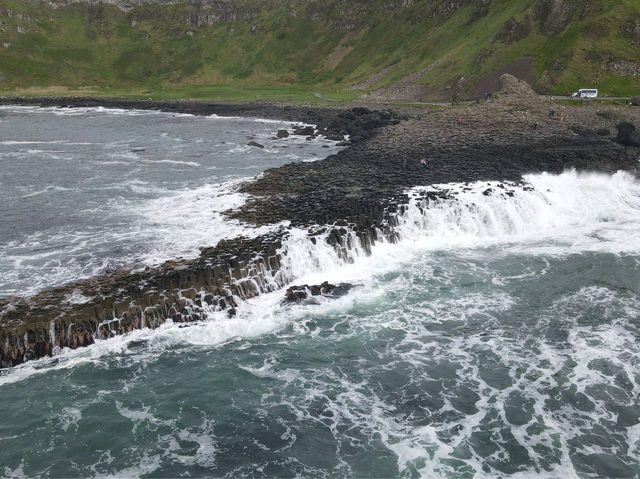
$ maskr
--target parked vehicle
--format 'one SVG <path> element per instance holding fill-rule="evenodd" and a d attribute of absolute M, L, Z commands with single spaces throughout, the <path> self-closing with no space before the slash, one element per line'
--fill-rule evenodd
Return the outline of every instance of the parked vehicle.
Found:
<path fill-rule="evenodd" d="M 578 98 L 597 98 L 598 94 L 598 90 L 596 89 L 579 89 L 578 91 L 573 93 L 571 97 Z"/>

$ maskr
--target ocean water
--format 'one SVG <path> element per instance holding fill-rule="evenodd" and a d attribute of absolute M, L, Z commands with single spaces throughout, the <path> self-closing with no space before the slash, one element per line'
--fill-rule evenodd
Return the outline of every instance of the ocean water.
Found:
<path fill-rule="evenodd" d="M 274 137 L 278 129 L 290 129 L 291 123 L 259 119 L 206 117 L 158 112 L 96 108 L 49 108 L 6 106 L 0 108 L 0 221 L 0 296 L 32 294 L 40 290 L 122 267 L 151 265 L 179 257 L 196 257 L 201 246 L 210 246 L 223 237 L 233 237 L 248 230 L 236 222 L 222 222 L 220 212 L 240 205 L 245 199 L 233 189 L 240 180 L 252 177 L 268 168 L 294 161 L 314 161 L 340 150 L 333 142 L 320 139 L 308 141 L 298 135 L 279 140 Z M 264 150 L 246 145 L 250 140 L 264 145 Z"/>
<path fill-rule="evenodd" d="M 0 475 L 8 477 L 336 477 L 517 478 L 638 477 L 640 473 L 640 239 L 640 181 L 623 172 L 608 176 L 568 171 L 560 175 L 526 175 L 524 186 L 489 183 L 435 185 L 429 188 L 447 189 L 454 198 L 425 205 L 421 188 L 411 189 L 412 204 L 399 219 L 399 243 L 378 243 L 369 257 L 356 245 L 346 263 L 324 242 L 311 243 L 305 231 L 293 229 L 283 248 L 286 272 L 294 283 L 349 282 L 356 287 L 339 299 L 320 298 L 299 305 L 284 305 L 281 290 L 242 303 L 235 318 L 218 315 L 188 327 L 169 323 L 156 330 L 143 330 L 23 365 L 0 375 Z"/>

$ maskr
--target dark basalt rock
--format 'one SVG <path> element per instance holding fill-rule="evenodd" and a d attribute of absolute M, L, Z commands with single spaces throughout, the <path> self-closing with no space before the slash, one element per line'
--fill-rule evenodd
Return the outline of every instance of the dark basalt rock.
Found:
<path fill-rule="evenodd" d="M 288 131 L 284 129 L 281 129 L 277 131 L 276 137 L 279 138 L 285 138 L 289 137 L 289 133 Z"/>
<path fill-rule="evenodd" d="M 572 131 L 580 136 L 592 136 L 596 134 L 597 133 L 592 130 L 591 130 L 574 126 L 570 127 Z"/>
<path fill-rule="evenodd" d="M 444 122 L 426 126 L 439 135 L 420 135 L 425 122 L 386 128 L 404 118 L 396 113 L 356 108 L 349 110 L 253 105 L 216 105 L 212 104 L 81 99 L 19 99 L 14 103 L 59 106 L 61 101 L 74 106 L 106 106 L 165 110 L 203 115 L 209 114 L 271 118 L 316 125 L 320 135 L 349 135 L 349 148 L 315 163 L 294 163 L 265 171 L 259 179 L 245 184 L 239 190 L 253 197 L 243 207 L 227 213 L 229 217 L 257 225 L 272 224 L 288 220 L 292 226 L 309 228 L 314 241 L 325 239 L 346 262 L 356 240 L 367 253 L 378 240 L 397 241 L 397 215 L 403 213 L 409 200 L 406 190 L 415 186 L 497 180 L 503 184 L 485 193 L 513 195 L 512 183 L 521 182 L 523 173 L 546 171 L 557 174 L 569 168 L 610 172 L 637 168 L 637 153 L 624 148 L 625 144 L 633 145 L 638 135 L 633 124 L 619 124 L 617 140 L 593 134 L 581 136 L 574 131 L 539 128 L 532 136 L 529 127 L 524 135 L 488 117 L 472 129 Z M 287 231 L 253 238 L 238 238 L 221 241 L 214 247 L 202 249 L 200 257 L 189 261 L 171 261 L 143 272 L 118 271 L 43 292 L 29 298 L 0 298 L 0 364 L 4 367 L 14 366 L 29 358 L 50 356 L 63 347 L 83 347 L 100 338 L 106 338 L 142 327 L 155 328 L 168 319 L 181 324 L 204 319 L 213 312 L 235 315 L 239 301 L 284 287 L 289 280 L 281 274 L 281 247 Z M 346 294 L 353 285 L 292 285 L 287 291 L 287 302 L 303 301 L 320 295 L 332 297 Z M 437 191 L 424 191 L 422 208 L 452 197 L 445 187 Z M 69 304 L 66 299 L 76 290 L 91 300 L 83 304 Z M 427 166 L 420 166 L 419 159 L 425 157 Z M 581 123 L 583 129 L 596 127 Z"/>
<path fill-rule="evenodd" d="M 326 139 L 338 142 L 342 142 L 344 139 L 344 135 L 338 134 L 329 134 L 325 136 L 326 138 Z"/>
<path fill-rule="evenodd" d="M 338 285 L 331 284 L 326 281 L 319 285 L 298 285 L 289 287 L 285 294 L 285 302 L 299 302 L 304 300 L 311 296 L 321 296 L 335 298 L 346 295 L 354 286 L 348 283 L 342 283 Z"/>
<path fill-rule="evenodd" d="M 631 146 L 640 147 L 640 135 L 637 131 L 634 125 L 628 122 L 623 122 L 616 125 L 618 133 L 616 141 L 623 145 L 627 146 Z"/>
<path fill-rule="evenodd" d="M 314 127 L 310 126 L 306 126 L 308 127 L 302 127 L 294 129 L 293 133 L 294 135 L 303 136 L 308 136 L 312 135 L 316 132 L 315 131 Z"/>
<path fill-rule="evenodd" d="M 256 147 L 262 149 L 264 149 L 264 145 L 261 144 L 254 141 L 250 141 L 247 145 L 248 146 Z"/>
<path fill-rule="evenodd" d="M 237 299 L 243 300 L 284 286 L 283 280 L 270 276 L 280 269 L 280 250 L 283 231 L 254 238 L 238 238 L 220 241 L 216 247 L 202 248 L 200 257 L 194 260 L 170 261 L 156 268 L 148 268 L 140 273 L 122 270 L 41 292 L 30 298 L 0 298 L 0 367 L 13 367 L 25 361 L 53 355 L 65 347 L 74 349 L 92 344 L 95 339 L 106 339 L 141 328 L 155 328 L 168 320 L 183 323 L 206 319 L 215 310 L 233 317 L 237 307 Z M 68 298 L 77 292 L 87 297 L 87 302 L 82 304 L 69 303 Z"/>

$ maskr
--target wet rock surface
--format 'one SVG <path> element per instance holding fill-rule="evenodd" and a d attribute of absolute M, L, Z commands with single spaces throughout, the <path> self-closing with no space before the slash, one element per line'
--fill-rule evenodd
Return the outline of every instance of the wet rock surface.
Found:
<path fill-rule="evenodd" d="M 285 301 L 291 303 L 300 302 L 312 296 L 320 296 L 334 298 L 340 297 L 346 295 L 355 286 L 348 283 L 341 283 L 337 285 L 330 284 L 330 283 L 326 281 L 319 285 L 295 285 L 288 288 L 285 294 Z"/>
<path fill-rule="evenodd" d="M 200 114 L 239 115 L 295 121 L 291 134 L 349 137 L 351 146 L 319 162 L 294 163 L 266 171 L 259 179 L 243 184 L 239 190 L 252 196 L 241 209 L 227 212 L 228 217 L 257 225 L 271 224 L 289 220 L 293 226 L 307 227 L 312 241 L 327 241 L 346 262 L 356 241 L 367 252 L 381 236 L 390 241 L 396 240 L 394 227 L 409 201 L 407 189 L 414 186 L 496 179 L 508 185 L 503 194 L 509 195 L 525 173 L 548 171 L 556 174 L 570 168 L 611 173 L 620 169 L 636 172 L 640 155 L 635 125 L 640 125 L 640 109 L 594 105 L 569 106 L 554 104 L 534 94 L 527 85 L 506 74 L 501 92 L 486 102 L 434 111 L 426 110 L 411 118 L 402 113 L 361 108 L 340 109 L 247 105 L 219 105 L 183 102 L 142 102 L 81 99 L 5 99 L 0 101 L 48 106 L 103 106 L 153 109 Z M 204 319 L 214 311 L 234 316 L 238 302 L 285 286 L 291 280 L 282 272 L 282 244 L 288 233 L 284 230 L 258 237 L 223 240 L 213 247 L 203 249 L 199 259 L 174 261 L 140 272 L 123 270 L 46 291 L 29 298 L 0 298 L 0 364 L 6 368 L 28 360 L 53 355 L 62 347 L 75 348 L 138 328 L 154 328 L 166 321 L 187 322 Z M 294 302 L 318 295 L 338 296 L 347 292 L 352 285 L 321 285 L 290 286 L 285 301 Z M 448 198 L 446 189 L 424 192 L 427 205 Z M 84 299 L 81 304 L 69 299 L 79 295 Z M 488 196 L 499 193 L 488 188 L 484 193 Z M 604 130 L 618 132 L 617 136 L 603 134 Z"/>
<path fill-rule="evenodd" d="M 616 141 L 623 145 L 628 146 L 640 147 L 640 135 L 633 124 L 629 122 L 623 122 L 616 125 L 618 132 L 616 139 Z"/>
<path fill-rule="evenodd" d="M 361 228 L 377 227 L 384 219 L 384 211 L 391 205 L 401 203 L 405 189 L 416 186 L 452 182 L 468 182 L 488 180 L 519 181 L 523 174 L 545 171 L 559 173 L 570 168 L 606 172 L 637 169 L 640 153 L 635 149 L 633 123 L 640 124 L 640 109 L 622 109 L 604 105 L 584 105 L 571 107 L 554 103 L 534 93 L 528 85 L 509 75 L 503 75 L 503 89 L 488 101 L 423 113 L 401 123 L 379 126 L 371 137 L 354 141 L 353 146 L 319 162 L 290 164 L 267 171 L 258 181 L 246 183 L 240 190 L 255 198 L 229 216 L 259 225 L 288 220 L 298 226 L 329 223 L 344 220 Z M 598 130 L 616 130 L 616 125 L 624 122 L 625 126 L 617 139 L 598 134 Z"/>
<path fill-rule="evenodd" d="M 155 328 L 169 319 L 175 322 L 187 322 L 204 319 L 208 313 L 220 311 L 233 316 L 239 300 L 251 298 L 262 292 L 270 291 L 284 286 L 283 279 L 277 275 L 280 265 L 278 250 L 281 246 L 283 231 L 269 235 L 220 241 L 216 247 L 203 249 L 199 259 L 188 261 L 170 261 L 157 268 L 149 268 L 141 272 L 123 270 L 42 292 L 30 298 L 0 298 L 0 359 L 6 368 L 23 362 L 28 351 L 28 360 L 52 355 L 56 348 L 69 347 L 73 349 L 90 344 L 96 339 L 104 339 L 140 328 Z M 80 305 L 74 298 L 79 296 L 84 298 Z"/>

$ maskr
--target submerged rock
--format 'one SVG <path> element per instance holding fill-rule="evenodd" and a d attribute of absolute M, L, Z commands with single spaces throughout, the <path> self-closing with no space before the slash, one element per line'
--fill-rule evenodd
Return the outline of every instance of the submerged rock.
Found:
<path fill-rule="evenodd" d="M 336 298 L 345 295 L 355 286 L 349 283 L 341 283 L 337 285 L 330 284 L 330 283 L 326 281 L 319 285 L 295 285 L 288 288 L 285 294 L 285 301 L 290 302 L 299 302 L 311 296 L 322 296 Z"/>
<path fill-rule="evenodd" d="M 344 135 L 338 133 L 336 134 L 329 134 L 324 137 L 328 140 L 339 142 L 345 141 L 344 140 Z"/>
<path fill-rule="evenodd" d="M 247 145 L 248 146 L 256 147 L 262 149 L 264 148 L 264 145 L 261 144 L 254 141 L 250 141 Z"/>
<path fill-rule="evenodd" d="M 293 133 L 295 135 L 304 136 L 308 136 L 312 135 L 316 132 L 315 131 L 314 127 L 310 126 L 305 126 L 307 127 L 296 128 Z"/>

